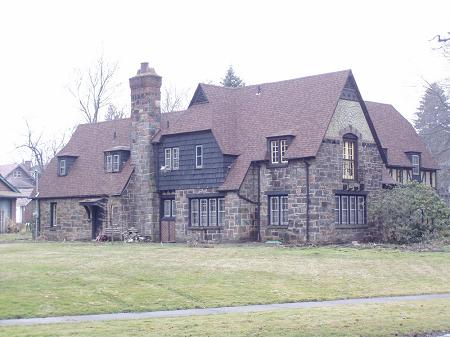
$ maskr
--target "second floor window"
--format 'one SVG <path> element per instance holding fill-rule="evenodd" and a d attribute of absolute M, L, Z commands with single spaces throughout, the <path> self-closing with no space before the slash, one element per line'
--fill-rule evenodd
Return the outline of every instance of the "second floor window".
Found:
<path fill-rule="evenodd" d="M 415 175 L 419 175 L 420 171 L 420 160 L 419 155 L 413 155 L 411 156 L 412 164 L 412 174 Z"/>
<path fill-rule="evenodd" d="M 274 140 L 270 141 L 270 154 L 271 162 L 272 164 L 287 163 L 286 157 L 287 145 L 287 141 L 286 139 L 282 139 L 280 140 Z"/>
<path fill-rule="evenodd" d="M 113 155 L 113 172 L 119 172 L 120 168 L 120 156 L 118 155 Z"/>
<path fill-rule="evenodd" d="M 107 155 L 106 158 L 106 171 L 108 172 L 112 172 L 112 155 Z"/>
<path fill-rule="evenodd" d="M 65 176 L 66 174 L 66 161 L 65 159 L 61 159 L 59 163 L 59 172 L 60 176 Z"/>
<path fill-rule="evenodd" d="M 350 180 L 356 179 L 356 137 L 349 134 L 344 136 L 343 143 L 343 179 Z"/>
<path fill-rule="evenodd" d="M 179 168 L 179 148 L 175 147 L 177 148 L 166 148 L 165 151 L 164 161 L 164 165 L 167 170 L 178 170 Z"/>
<path fill-rule="evenodd" d="M 21 171 L 19 170 L 15 170 L 13 174 L 13 176 L 17 178 L 22 176 Z"/>
<path fill-rule="evenodd" d="M 202 168 L 203 166 L 203 146 L 201 145 L 197 145 L 195 148 L 195 167 L 198 168 Z"/>

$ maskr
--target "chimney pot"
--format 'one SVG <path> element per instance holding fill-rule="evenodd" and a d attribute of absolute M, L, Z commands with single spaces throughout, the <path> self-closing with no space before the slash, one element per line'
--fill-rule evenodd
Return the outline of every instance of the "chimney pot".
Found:
<path fill-rule="evenodd" d="M 141 67 L 140 72 L 142 73 L 146 73 L 148 70 L 148 64 L 150 63 L 146 62 L 142 62 L 141 65 Z"/>

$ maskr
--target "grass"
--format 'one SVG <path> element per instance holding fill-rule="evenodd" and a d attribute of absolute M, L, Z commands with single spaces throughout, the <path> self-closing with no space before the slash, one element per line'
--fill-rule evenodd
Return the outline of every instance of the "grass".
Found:
<path fill-rule="evenodd" d="M 386 304 L 370 304 L 321 308 L 288 310 L 281 310 L 268 313 L 234 314 L 172 318 L 147 319 L 141 320 L 76 323 L 0 328 L 0 336 L 20 336 L 90 336 L 94 337 L 103 336 L 113 337 L 126 336 L 175 336 L 208 336 L 212 337 L 235 336 L 293 336 L 299 337 L 310 336 L 335 337 L 339 336 L 352 337 L 379 337 L 413 335 L 417 333 L 436 331 L 450 330 L 450 300 L 434 300 L 430 301 L 390 303 Z"/>
<path fill-rule="evenodd" d="M 18 241 L 23 240 L 30 240 L 32 239 L 32 235 L 31 232 L 27 231 L 20 231 L 22 232 L 12 233 L 4 233 L 0 234 L 0 242 Z"/>
<path fill-rule="evenodd" d="M 128 244 L 30 243 L 0 244 L 0 318 L 9 318 L 132 311 L 145 311 L 282 302 L 360 297 L 450 292 L 450 252 L 410 252 L 387 249 L 366 249 L 325 247 L 317 248 L 291 248 L 269 247 L 260 245 L 234 246 L 223 245 L 212 248 L 190 248 L 183 245 Z"/>

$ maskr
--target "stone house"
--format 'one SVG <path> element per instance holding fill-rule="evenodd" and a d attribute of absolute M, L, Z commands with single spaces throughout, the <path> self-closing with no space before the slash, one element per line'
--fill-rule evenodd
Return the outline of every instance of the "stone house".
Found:
<path fill-rule="evenodd" d="M 133 227 L 156 242 L 172 242 L 193 240 L 224 242 L 279 240 L 294 242 L 340 242 L 373 238 L 377 235 L 376 228 L 366 222 L 371 192 L 399 182 L 397 171 L 402 170 L 403 176 L 436 186 L 436 164 L 408 122 L 390 105 L 366 102 L 362 99 L 352 72 L 348 70 L 284 81 L 236 88 L 199 84 L 186 111 L 161 114 L 159 105 L 162 78 L 146 63 L 142 63 L 137 75 L 130 79 L 132 113 L 130 118 L 93 124 L 80 125 L 67 145 L 50 163 L 42 177 L 39 192 L 40 234 L 51 239 L 93 239 L 99 234 L 113 229 L 122 230 Z"/>
<path fill-rule="evenodd" d="M 16 202 L 15 216 L 15 220 L 18 224 L 23 223 L 31 222 L 31 216 L 29 215 L 27 216 L 26 208 L 29 204 L 31 200 L 30 196 L 35 186 L 35 181 L 32 167 L 30 161 L 26 161 L 22 163 L 16 163 L 0 165 L 0 174 L 21 193 L 21 197 L 18 198 Z"/>

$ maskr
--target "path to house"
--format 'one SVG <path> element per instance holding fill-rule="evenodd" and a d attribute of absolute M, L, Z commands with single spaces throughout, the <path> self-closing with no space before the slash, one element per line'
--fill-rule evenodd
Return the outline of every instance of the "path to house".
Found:
<path fill-rule="evenodd" d="M 152 318 L 177 317 L 190 316 L 198 316 L 222 314 L 233 313 L 246 313 L 272 311 L 282 309 L 287 309 L 308 308 L 359 304 L 400 302 L 407 301 L 442 299 L 450 299 L 450 293 L 442 294 L 428 294 L 422 295 L 400 296 L 349 299 L 337 300 L 319 301 L 284 303 L 239 306 L 210 308 L 160 311 L 146 312 L 117 313 L 85 315 L 62 316 L 38 318 L 10 319 L 0 320 L 0 326 L 27 325 L 43 324 L 66 323 L 96 321 L 121 320 L 126 320 Z"/>

